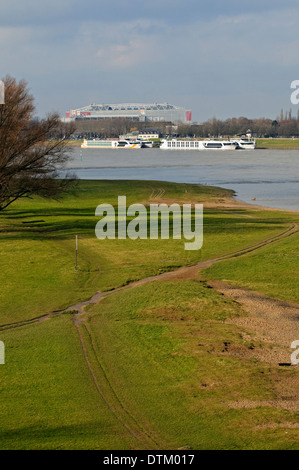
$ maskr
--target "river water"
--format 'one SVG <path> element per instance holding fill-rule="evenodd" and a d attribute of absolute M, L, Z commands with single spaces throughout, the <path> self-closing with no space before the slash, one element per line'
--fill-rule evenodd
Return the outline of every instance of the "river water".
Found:
<path fill-rule="evenodd" d="M 216 186 L 235 190 L 237 199 L 249 203 L 275 208 L 299 210 L 299 151 L 293 150 L 272 150 L 258 149 L 251 151 L 242 150 L 234 151 L 186 151 L 154 149 L 83 149 L 75 147 L 70 152 L 71 157 L 66 167 L 78 176 L 78 178 L 92 180 L 99 179 L 152 180 L 201 184 Z"/>

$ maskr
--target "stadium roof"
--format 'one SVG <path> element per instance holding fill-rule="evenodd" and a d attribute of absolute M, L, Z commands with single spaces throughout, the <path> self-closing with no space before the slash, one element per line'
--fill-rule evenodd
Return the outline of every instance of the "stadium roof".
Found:
<path fill-rule="evenodd" d="M 133 111 L 134 110 L 165 110 L 178 109 L 179 107 L 166 103 L 159 104 L 157 103 L 152 104 L 138 103 L 121 103 L 119 104 L 91 104 L 82 108 L 78 108 L 77 111 L 121 111 L 125 110 L 125 111 L 129 110 Z"/>

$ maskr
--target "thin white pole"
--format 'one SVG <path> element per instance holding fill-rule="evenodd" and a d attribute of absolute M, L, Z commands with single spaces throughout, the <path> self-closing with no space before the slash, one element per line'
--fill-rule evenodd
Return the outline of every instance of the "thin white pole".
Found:
<path fill-rule="evenodd" d="M 75 266 L 75 270 L 77 270 L 77 260 L 78 246 L 78 237 L 76 234 L 76 259 Z"/>

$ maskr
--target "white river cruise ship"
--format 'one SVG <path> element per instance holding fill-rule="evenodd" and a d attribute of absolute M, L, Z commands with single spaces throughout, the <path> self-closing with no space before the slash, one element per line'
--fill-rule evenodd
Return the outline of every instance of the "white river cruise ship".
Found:
<path fill-rule="evenodd" d="M 134 149 L 141 148 L 142 143 L 140 141 L 118 140 L 101 140 L 97 139 L 91 140 L 84 139 L 83 143 L 81 145 L 82 148 L 125 148 Z"/>
<path fill-rule="evenodd" d="M 237 147 L 237 143 L 233 141 L 225 140 L 180 140 L 176 139 L 168 140 L 165 139 L 161 141 L 160 149 L 177 150 L 235 150 Z"/>

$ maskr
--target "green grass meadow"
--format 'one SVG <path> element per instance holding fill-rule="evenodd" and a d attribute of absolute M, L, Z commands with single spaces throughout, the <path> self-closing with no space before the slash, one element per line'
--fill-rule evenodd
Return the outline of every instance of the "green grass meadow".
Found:
<path fill-rule="evenodd" d="M 294 149 L 295 150 L 299 148 L 299 139 L 297 138 L 260 138 L 256 139 L 256 147 L 259 148 L 275 149 L 277 150 L 281 149 L 282 150 L 290 150 Z"/>
<path fill-rule="evenodd" d="M 298 449 L 298 427 L 284 427 L 282 423 L 294 424 L 298 417 L 293 413 L 272 407 L 236 409 L 229 405 L 238 400 L 275 400 L 274 382 L 297 373 L 295 369 L 282 370 L 256 360 L 241 358 L 225 353 L 225 344 L 229 343 L 245 351 L 253 346 L 264 347 L 252 338 L 245 341 L 238 327 L 224 322 L 228 318 L 245 315 L 239 305 L 209 288 L 206 281 L 210 279 L 222 279 L 263 292 L 273 297 L 298 302 L 299 238 L 297 234 L 268 245 L 255 252 L 215 264 L 193 279 L 156 280 L 130 289 L 131 282 L 241 250 L 281 233 L 299 220 L 296 213 L 247 209 L 205 208 L 205 203 L 220 202 L 233 195 L 232 191 L 204 186 L 160 182 L 104 181 L 80 181 L 77 194 L 55 201 L 38 198 L 18 201 L 0 215 L 0 339 L 5 345 L 5 364 L 0 366 L 0 449 L 147 449 L 153 444 L 159 449 Z M 164 203 L 204 203 L 204 244 L 200 251 L 184 251 L 184 240 L 98 240 L 95 235 L 97 204 L 108 203 L 116 207 L 118 195 L 127 195 L 127 204 L 155 202 L 162 187 Z M 82 322 L 78 322 L 74 312 L 64 313 L 66 308 L 88 299 L 98 291 L 111 293 L 95 306 L 88 306 Z M 78 270 L 75 269 L 75 238 L 78 234 Z M 112 292 L 123 285 L 128 288 Z"/>

